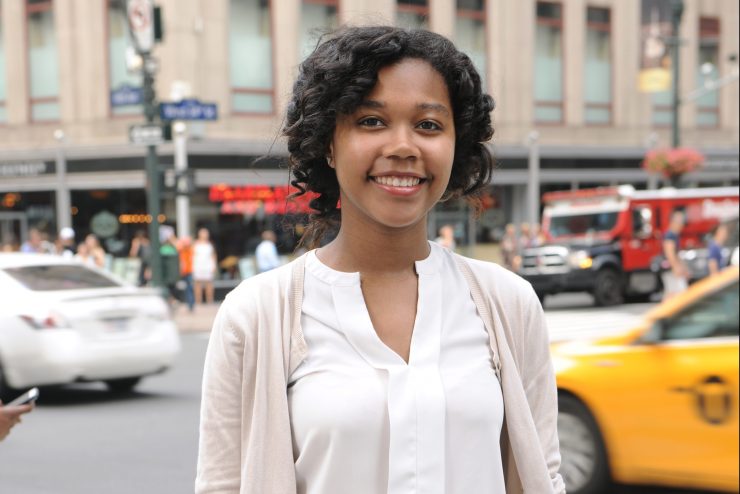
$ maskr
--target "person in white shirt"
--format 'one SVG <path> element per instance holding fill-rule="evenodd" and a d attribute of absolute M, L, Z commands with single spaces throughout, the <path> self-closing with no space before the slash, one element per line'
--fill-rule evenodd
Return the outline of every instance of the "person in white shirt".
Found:
<path fill-rule="evenodd" d="M 257 268 L 259 273 L 265 272 L 273 269 L 281 265 L 282 263 L 278 254 L 276 243 L 277 238 L 275 233 L 270 230 L 265 230 L 261 236 L 262 240 L 255 249 L 255 257 Z"/>
<path fill-rule="evenodd" d="M 429 31 L 377 26 L 344 28 L 326 38 L 301 65 L 284 124 L 294 186 L 302 193 L 311 193 L 314 212 L 300 243 L 310 250 L 293 263 L 247 279 L 221 304 L 205 360 L 196 493 L 375 494 L 564 493 L 556 426 L 557 396 L 541 307 L 531 287 L 515 275 L 490 263 L 468 260 L 428 240 L 428 214 L 440 200 L 471 198 L 489 183 L 495 163 L 486 143 L 494 135 L 490 117 L 494 106 L 471 60 L 447 39 Z M 340 224 L 334 239 L 323 236 Z"/>

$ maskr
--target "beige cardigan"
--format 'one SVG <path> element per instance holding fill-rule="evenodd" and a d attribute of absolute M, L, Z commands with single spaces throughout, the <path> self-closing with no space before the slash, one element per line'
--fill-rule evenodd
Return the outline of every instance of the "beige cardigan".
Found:
<path fill-rule="evenodd" d="M 287 378 L 309 353 L 300 325 L 305 255 L 289 264 L 244 281 L 228 295 L 217 314 L 207 351 L 203 380 L 198 464 L 195 494 L 296 494 L 296 485 L 287 392 Z M 501 443 L 503 454 L 507 494 L 563 494 L 566 489 L 559 473 L 560 459 L 557 432 L 557 398 L 553 368 L 550 360 L 548 338 L 541 307 L 530 285 L 509 271 L 494 264 L 456 256 L 459 267 L 469 283 L 473 299 L 489 333 L 494 365 L 499 366 L 505 409 L 505 423 Z"/>

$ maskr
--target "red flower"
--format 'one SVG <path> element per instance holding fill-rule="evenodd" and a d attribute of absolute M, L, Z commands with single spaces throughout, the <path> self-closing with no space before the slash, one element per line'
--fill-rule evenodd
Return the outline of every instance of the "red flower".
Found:
<path fill-rule="evenodd" d="M 705 159 L 703 155 L 695 149 L 689 148 L 666 148 L 648 151 L 646 154 L 641 166 L 649 173 L 659 173 L 668 178 L 676 177 L 696 170 L 700 168 L 704 165 Z"/>

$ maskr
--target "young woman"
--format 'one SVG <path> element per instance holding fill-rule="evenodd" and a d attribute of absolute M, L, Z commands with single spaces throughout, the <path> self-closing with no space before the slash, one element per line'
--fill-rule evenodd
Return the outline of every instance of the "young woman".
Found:
<path fill-rule="evenodd" d="M 480 79 L 469 58 L 441 36 L 425 31 L 382 27 L 345 28 L 322 43 L 302 64 L 284 126 L 295 185 L 316 195 L 311 204 L 317 211 L 305 237 L 309 247 L 321 245 L 321 235 L 339 221 L 339 232 L 332 241 L 286 265 L 243 282 L 223 303 L 214 325 L 205 364 L 196 492 L 294 494 L 565 493 L 559 470 L 556 391 L 541 308 L 531 286 L 502 267 L 461 257 L 427 240 L 427 215 L 439 200 L 472 195 L 490 181 L 493 160 L 484 144 L 493 134 L 490 117 L 494 102 L 482 91 Z"/>
<path fill-rule="evenodd" d="M 214 281 L 217 271 L 217 255 L 214 247 L 210 240 L 210 236 L 209 231 L 205 228 L 200 228 L 197 233 L 197 238 L 193 245 L 193 270 L 194 296 L 195 304 L 205 303 L 210 304 L 214 303 L 214 293 L 215 295 Z M 205 293 L 205 299 L 202 298 Z"/>

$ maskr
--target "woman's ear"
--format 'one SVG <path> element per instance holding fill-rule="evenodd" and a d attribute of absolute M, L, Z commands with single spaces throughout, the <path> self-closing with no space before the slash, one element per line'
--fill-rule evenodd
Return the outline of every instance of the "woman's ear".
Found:
<path fill-rule="evenodd" d="M 333 144 L 332 142 L 329 146 L 328 155 L 327 153 L 326 159 L 327 163 L 331 168 L 335 168 L 336 165 L 335 165 L 333 157 L 334 153 L 333 152 Z"/>

